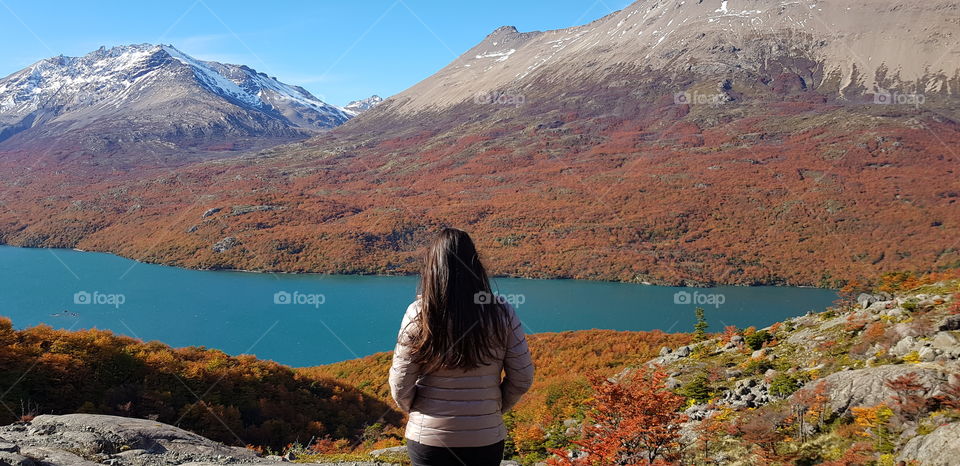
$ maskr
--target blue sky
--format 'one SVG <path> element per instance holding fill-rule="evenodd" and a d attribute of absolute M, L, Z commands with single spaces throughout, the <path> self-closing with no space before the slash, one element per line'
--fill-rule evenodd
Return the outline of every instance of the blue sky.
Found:
<path fill-rule="evenodd" d="M 146 42 L 171 44 L 196 58 L 244 64 L 293 84 L 301 85 L 325 101 L 339 105 L 377 93 L 385 97 L 399 92 L 440 69 L 499 26 L 514 25 L 521 31 L 556 29 L 588 22 L 633 3 L 627 0 L 488 0 L 470 2 L 459 0 L 353 0 L 273 1 L 169 0 L 154 3 L 126 0 L 70 1 L 0 0 L 0 76 L 5 76 L 46 57 L 58 55 L 78 56 L 104 46 Z"/>

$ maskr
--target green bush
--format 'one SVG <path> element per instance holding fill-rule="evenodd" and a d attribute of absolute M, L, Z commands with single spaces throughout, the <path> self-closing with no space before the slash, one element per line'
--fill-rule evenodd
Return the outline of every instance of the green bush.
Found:
<path fill-rule="evenodd" d="M 696 403 L 701 404 L 709 401 L 712 395 L 712 389 L 709 384 L 709 380 L 706 375 L 700 374 L 687 384 L 681 387 L 678 391 L 679 394 L 695 401 Z"/>
<path fill-rule="evenodd" d="M 794 377 L 788 374 L 779 374 L 774 377 L 770 384 L 769 391 L 772 394 L 779 397 L 787 397 L 796 391 L 800 386 L 799 381 Z"/>
<path fill-rule="evenodd" d="M 772 340 L 772 336 L 765 330 L 761 330 L 750 335 L 745 338 L 745 342 L 750 348 L 754 350 L 758 350 L 762 348 L 765 343 Z"/>
<path fill-rule="evenodd" d="M 750 359 L 744 367 L 744 375 L 760 375 L 764 374 L 767 370 L 775 368 L 774 367 L 773 363 L 767 360 L 763 359 Z"/>

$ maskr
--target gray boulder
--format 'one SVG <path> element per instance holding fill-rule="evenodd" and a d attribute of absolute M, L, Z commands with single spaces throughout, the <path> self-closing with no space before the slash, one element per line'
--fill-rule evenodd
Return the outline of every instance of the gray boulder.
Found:
<path fill-rule="evenodd" d="M 910 323 L 898 323 L 892 326 L 892 330 L 901 338 L 909 336 L 915 337 L 919 337 L 923 335 L 923 332 L 917 326 Z"/>
<path fill-rule="evenodd" d="M 960 338 L 949 332 L 942 331 L 934 335 L 931 340 L 931 347 L 941 352 L 945 359 L 960 359 Z"/>
<path fill-rule="evenodd" d="M 898 456 L 898 461 L 918 461 L 921 465 L 940 466 L 956 465 L 960 456 L 960 423 L 953 423 L 939 427 L 929 434 L 915 437 L 907 442 Z"/>
<path fill-rule="evenodd" d="M 953 331 L 960 330 L 960 314 L 945 317 L 940 323 L 938 327 L 940 331 Z"/>
<path fill-rule="evenodd" d="M 17 453 L 0 451 L 0 465 L 7 466 L 34 466 L 37 464 L 30 458 Z"/>
<path fill-rule="evenodd" d="M 817 381 L 809 383 L 788 398 L 792 403 L 809 390 L 814 389 L 822 383 L 826 384 L 828 407 L 832 413 L 843 416 L 849 415 L 851 408 L 861 406 L 872 406 L 888 401 L 896 393 L 886 386 L 886 382 L 908 374 L 916 374 L 918 382 L 926 387 L 925 393 L 920 394 L 926 398 L 930 398 L 943 394 L 943 389 L 949 382 L 950 377 L 954 372 L 943 367 L 932 365 L 889 365 L 837 372 Z"/>
<path fill-rule="evenodd" d="M 376 458 L 385 455 L 407 455 L 407 446 L 399 446 L 397 447 L 393 447 L 374 450 L 370 452 L 370 456 Z"/>
<path fill-rule="evenodd" d="M 917 346 L 917 342 L 915 338 L 911 336 L 907 336 L 903 338 L 890 348 L 889 353 L 894 356 L 902 357 L 911 352 L 914 351 L 916 346 Z"/>
<path fill-rule="evenodd" d="M 934 361 L 937 355 L 934 349 L 930 347 L 924 346 L 918 352 L 921 361 L 930 362 Z"/>
<path fill-rule="evenodd" d="M 19 449 L 19 453 L 4 452 L 5 455 L 16 454 L 45 465 L 68 465 L 87 466 L 97 464 L 109 464 L 119 466 L 155 466 L 196 462 L 212 462 L 222 464 L 257 463 L 275 464 L 260 457 L 253 451 L 245 448 L 228 446 L 176 427 L 154 421 L 114 416 L 84 414 L 40 415 L 28 423 L 19 423 L 0 427 L 0 434 L 7 443 L 12 443 Z"/>
<path fill-rule="evenodd" d="M 874 313 L 880 313 L 892 308 L 896 308 L 896 303 L 893 301 L 877 301 L 867 306 L 867 311 Z"/>
<path fill-rule="evenodd" d="M 861 293 L 857 298 L 857 301 L 860 307 L 866 309 L 872 304 L 881 300 L 877 296 L 865 293 Z"/>

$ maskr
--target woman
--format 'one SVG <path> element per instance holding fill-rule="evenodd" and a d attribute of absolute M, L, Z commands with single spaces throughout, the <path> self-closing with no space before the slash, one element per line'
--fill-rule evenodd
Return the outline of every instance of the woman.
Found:
<path fill-rule="evenodd" d="M 408 307 L 402 322 L 389 379 L 392 395 L 400 408 L 409 415 L 406 431 L 408 453 L 415 466 L 450 465 L 499 465 L 503 455 L 504 441 L 507 434 L 501 414 L 512 408 L 532 384 L 534 369 L 520 321 L 511 306 L 493 295 L 487 275 L 471 239 L 465 232 L 445 227 L 429 248 L 421 278 L 418 299 Z"/>

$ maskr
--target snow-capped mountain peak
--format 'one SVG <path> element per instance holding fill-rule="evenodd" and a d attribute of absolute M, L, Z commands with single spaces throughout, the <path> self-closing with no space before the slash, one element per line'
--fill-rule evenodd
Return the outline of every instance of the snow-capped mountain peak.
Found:
<path fill-rule="evenodd" d="M 353 115 L 359 114 L 371 109 L 384 101 L 385 100 L 378 95 L 374 95 L 365 99 L 350 101 L 344 108 L 345 110 Z"/>
<path fill-rule="evenodd" d="M 103 47 L 80 57 L 57 56 L 45 59 L 0 80 L 0 145 L 17 134 L 37 130 L 40 126 L 69 122 L 69 127 L 75 129 L 85 124 L 126 115 L 124 122 L 136 121 L 167 128 L 158 131 L 165 135 L 196 131 L 168 128 L 196 120 L 191 126 L 226 125 L 254 138 L 263 134 L 282 134 L 288 138 L 305 130 L 325 130 L 342 124 L 357 113 L 324 102 L 301 87 L 287 84 L 249 67 L 196 59 L 171 45 L 135 44 L 109 48 Z"/>

